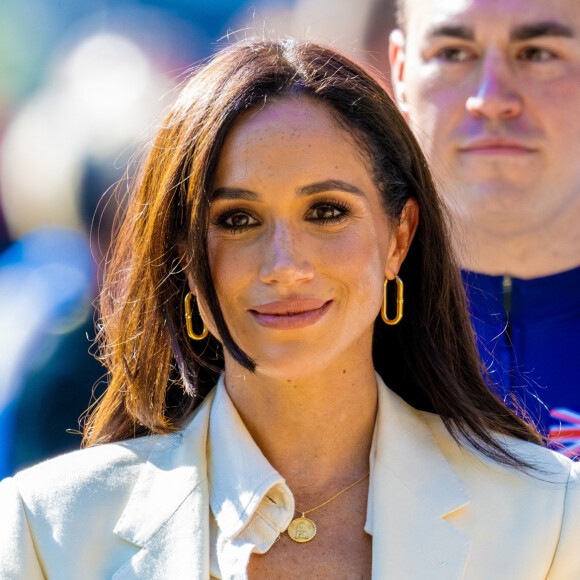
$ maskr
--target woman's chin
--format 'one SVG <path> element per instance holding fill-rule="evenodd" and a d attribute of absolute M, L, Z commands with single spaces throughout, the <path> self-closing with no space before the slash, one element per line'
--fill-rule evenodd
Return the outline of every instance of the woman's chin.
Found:
<path fill-rule="evenodd" d="M 327 372 L 329 367 L 333 364 L 326 353 L 313 352 L 313 349 L 306 349 L 304 345 L 298 348 L 279 348 L 272 352 L 272 350 L 255 357 L 256 365 L 256 374 L 270 377 L 270 379 L 296 382 L 306 380 L 315 376 L 318 374 Z"/>
<path fill-rule="evenodd" d="M 309 336 L 305 333 L 290 340 L 277 340 L 274 336 L 258 337 L 254 334 L 250 336 L 234 336 L 237 343 L 256 363 L 255 373 L 274 380 L 289 381 L 304 381 L 322 375 L 327 375 L 347 367 L 352 368 L 369 357 L 364 354 L 371 351 L 373 328 L 371 324 L 365 334 L 349 336 L 340 329 L 327 330 Z M 226 368 L 234 361 L 226 359 Z"/>

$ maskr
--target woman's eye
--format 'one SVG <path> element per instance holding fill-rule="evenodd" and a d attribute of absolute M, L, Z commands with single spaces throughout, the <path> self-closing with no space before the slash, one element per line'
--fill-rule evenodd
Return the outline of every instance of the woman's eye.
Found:
<path fill-rule="evenodd" d="M 344 218 L 347 213 L 347 208 L 334 204 L 320 204 L 311 209 L 306 218 L 311 221 L 325 222 L 338 221 Z"/>
<path fill-rule="evenodd" d="M 233 212 L 228 212 L 217 220 L 219 225 L 224 228 L 232 231 L 236 231 L 252 227 L 259 222 L 249 213 L 240 211 L 231 211 Z"/>

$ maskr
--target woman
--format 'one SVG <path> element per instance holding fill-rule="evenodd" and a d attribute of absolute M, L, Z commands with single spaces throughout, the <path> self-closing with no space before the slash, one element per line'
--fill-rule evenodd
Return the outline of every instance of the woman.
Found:
<path fill-rule="evenodd" d="M 458 272 L 451 258 L 444 221 L 426 163 L 412 135 L 384 90 L 371 76 L 343 56 L 314 44 L 251 40 L 227 48 L 192 76 L 158 132 L 120 231 L 101 300 L 104 355 L 111 384 L 86 426 L 87 449 L 41 464 L 1 484 L 2 534 L 0 543 L 3 578 L 282 578 L 307 575 L 317 578 L 551 578 L 578 578 L 580 526 L 572 516 L 579 500 L 577 471 L 571 462 L 541 447 L 539 436 L 491 393 L 481 375 Z"/>

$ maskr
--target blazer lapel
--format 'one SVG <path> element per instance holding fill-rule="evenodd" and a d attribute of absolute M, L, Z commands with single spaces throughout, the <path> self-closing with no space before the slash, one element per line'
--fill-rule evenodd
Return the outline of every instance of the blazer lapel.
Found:
<path fill-rule="evenodd" d="M 445 520 L 446 516 L 468 504 L 465 493 L 419 412 L 413 409 L 385 387 L 379 377 L 379 414 L 373 452 L 375 457 L 371 478 L 369 527 L 373 535 L 373 578 L 378 580 L 401 579 L 457 580 L 463 578 L 471 544 L 470 539 Z M 180 579 L 185 577 L 203 580 L 209 579 L 209 496 L 207 480 L 206 447 L 212 393 L 208 396 L 187 428 L 180 434 L 158 438 L 158 443 L 146 463 L 114 531 L 121 538 L 135 546 L 135 555 L 113 574 L 113 580 L 132 580 L 148 578 Z"/>
<path fill-rule="evenodd" d="M 118 536 L 135 545 L 137 551 L 134 556 L 112 575 L 114 580 L 126 580 L 160 578 L 169 580 L 187 578 L 206 580 L 209 576 L 209 496 L 207 480 L 206 449 L 210 407 L 213 396 L 213 391 L 197 411 L 195 418 L 182 433 L 161 437 L 143 469 L 114 531 Z"/>
<path fill-rule="evenodd" d="M 467 505 L 468 499 L 459 481 L 433 438 L 432 434 L 422 415 L 385 387 L 379 377 L 379 413 L 373 451 L 375 459 L 371 480 L 370 525 L 373 536 L 373 578 L 382 580 L 403 578 L 407 579 L 454 580 L 463 578 L 471 545 L 471 539 L 444 518 Z"/>

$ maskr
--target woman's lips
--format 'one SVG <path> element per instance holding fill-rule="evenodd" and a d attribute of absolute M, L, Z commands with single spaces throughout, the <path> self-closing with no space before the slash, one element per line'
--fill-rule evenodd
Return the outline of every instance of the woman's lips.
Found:
<path fill-rule="evenodd" d="M 278 329 L 295 329 L 304 327 L 315 323 L 326 314 L 332 302 L 319 299 L 296 299 L 298 300 L 280 301 L 276 301 L 258 306 L 249 310 L 252 315 L 258 324 L 267 328 Z"/>

